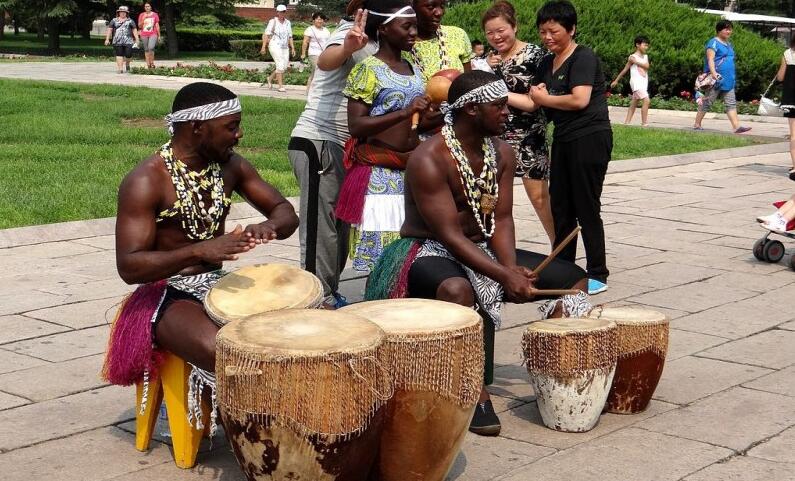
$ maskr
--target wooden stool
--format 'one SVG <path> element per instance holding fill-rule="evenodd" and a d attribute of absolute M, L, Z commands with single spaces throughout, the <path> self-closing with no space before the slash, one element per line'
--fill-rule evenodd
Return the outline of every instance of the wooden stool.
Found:
<path fill-rule="evenodd" d="M 188 408 L 188 378 L 192 368 L 187 362 L 170 353 L 166 353 L 164 361 L 160 369 L 159 376 L 150 378 L 147 405 L 142 415 L 140 407 L 143 390 L 143 382 L 136 384 L 136 448 L 140 451 L 148 450 L 151 437 L 159 414 L 161 403 L 165 399 L 169 427 L 171 434 L 174 458 L 177 466 L 184 469 L 192 468 L 196 463 L 196 458 L 203 433 L 209 429 L 210 407 L 203 400 L 202 407 L 204 429 L 198 430 L 189 423 L 187 418 Z"/>

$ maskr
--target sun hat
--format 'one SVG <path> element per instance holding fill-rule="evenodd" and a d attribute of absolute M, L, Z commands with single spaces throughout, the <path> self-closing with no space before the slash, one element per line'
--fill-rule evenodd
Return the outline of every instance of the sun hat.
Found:
<path fill-rule="evenodd" d="M 117 13 L 120 12 L 124 12 L 129 14 L 129 7 L 125 6 L 119 6 L 117 9 Z"/>
<path fill-rule="evenodd" d="M 283 12 L 287 11 L 287 7 L 283 4 L 281 4 L 277 6 L 276 9 L 277 12 Z"/>

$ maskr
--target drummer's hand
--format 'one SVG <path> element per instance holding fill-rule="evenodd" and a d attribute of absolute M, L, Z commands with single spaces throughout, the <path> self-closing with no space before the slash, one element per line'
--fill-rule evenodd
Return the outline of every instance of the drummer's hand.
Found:
<path fill-rule="evenodd" d="M 510 268 L 510 269 L 526 277 L 533 284 L 537 283 L 538 275 L 531 270 L 523 266 L 514 266 Z"/>
<path fill-rule="evenodd" d="M 258 224 L 249 224 L 244 230 L 244 234 L 247 234 L 255 240 L 256 244 L 263 244 L 268 242 L 271 240 L 276 239 L 277 235 L 275 229 L 266 222 Z"/>
<path fill-rule="evenodd" d="M 532 300 L 534 292 L 533 282 L 530 280 L 525 272 L 520 271 L 518 267 L 507 268 L 507 274 L 502 284 L 505 295 L 505 301 L 517 303 L 524 303 Z"/>
<path fill-rule="evenodd" d="M 195 245 L 197 250 L 197 254 L 203 262 L 214 264 L 219 264 L 225 261 L 238 260 L 238 254 L 249 251 L 256 246 L 256 242 L 251 234 L 243 231 L 242 225 L 237 225 L 233 231 L 218 237 L 201 242 Z"/>

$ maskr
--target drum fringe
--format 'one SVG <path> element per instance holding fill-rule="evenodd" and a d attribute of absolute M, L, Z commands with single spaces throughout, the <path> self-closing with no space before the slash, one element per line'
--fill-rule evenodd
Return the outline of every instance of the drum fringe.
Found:
<path fill-rule="evenodd" d="M 669 336 L 669 324 L 667 320 L 666 321 L 657 323 L 633 324 L 627 324 L 617 323 L 618 335 L 618 357 L 620 359 L 645 352 L 653 352 L 661 357 L 665 357 L 667 353 Z"/>
<path fill-rule="evenodd" d="M 522 341 L 522 348 L 525 364 L 529 373 L 551 375 L 562 379 L 573 378 L 594 370 L 607 374 L 615 367 L 618 356 L 618 333 L 614 324 L 607 328 L 585 332 L 544 332 L 525 330 Z"/>
<path fill-rule="evenodd" d="M 393 388 L 387 372 L 376 362 L 358 362 L 368 358 L 383 359 L 380 347 L 350 353 L 341 352 L 312 357 L 300 356 L 279 356 L 255 352 L 228 344 L 219 336 L 217 343 L 218 400 L 224 414 L 234 419 L 255 419 L 284 426 L 303 436 L 319 434 L 347 439 L 365 430 L 378 410 L 386 404 L 384 393 L 391 393 Z"/>

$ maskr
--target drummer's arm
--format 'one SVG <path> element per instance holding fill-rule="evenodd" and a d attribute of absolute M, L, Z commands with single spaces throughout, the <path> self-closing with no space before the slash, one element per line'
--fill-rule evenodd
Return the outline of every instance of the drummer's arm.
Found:
<path fill-rule="evenodd" d="M 156 224 L 155 213 L 158 207 L 161 193 L 157 188 L 156 177 L 150 173 L 147 175 L 144 168 L 127 175 L 119 188 L 116 227 L 116 252 L 117 268 L 121 278 L 128 284 L 140 284 L 165 279 L 174 275 L 186 268 L 202 264 L 219 264 L 226 260 L 235 260 L 238 253 L 245 252 L 254 246 L 253 241 L 243 234 L 241 227 L 226 235 L 167 251 L 156 251 Z"/>
<path fill-rule="evenodd" d="M 489 243 L 500 264 L 509 267 L 516 266 L 515 228 L 512 213 L 512 205 L 513 184 L 515 165 L 515 154 L 513 148 L 505 142 L 494 139 L 494 143 L 498 151 L 498 163 L 499 195 L 495 213 L 495 231 Z"/>
<path fill-rule="evenodd" d="M 264 180 L 250 162 L 238 156 L 240 181 L 236 191 L 268 219 L 260 224 L 253 224 L 246 226 L 245 232 L 251 233 L 257 243 L 263 243 L 273 239 L 284 239 L 290 237 L 295 231 L 300 223 L 294 208 L 280 192 Z"/>

